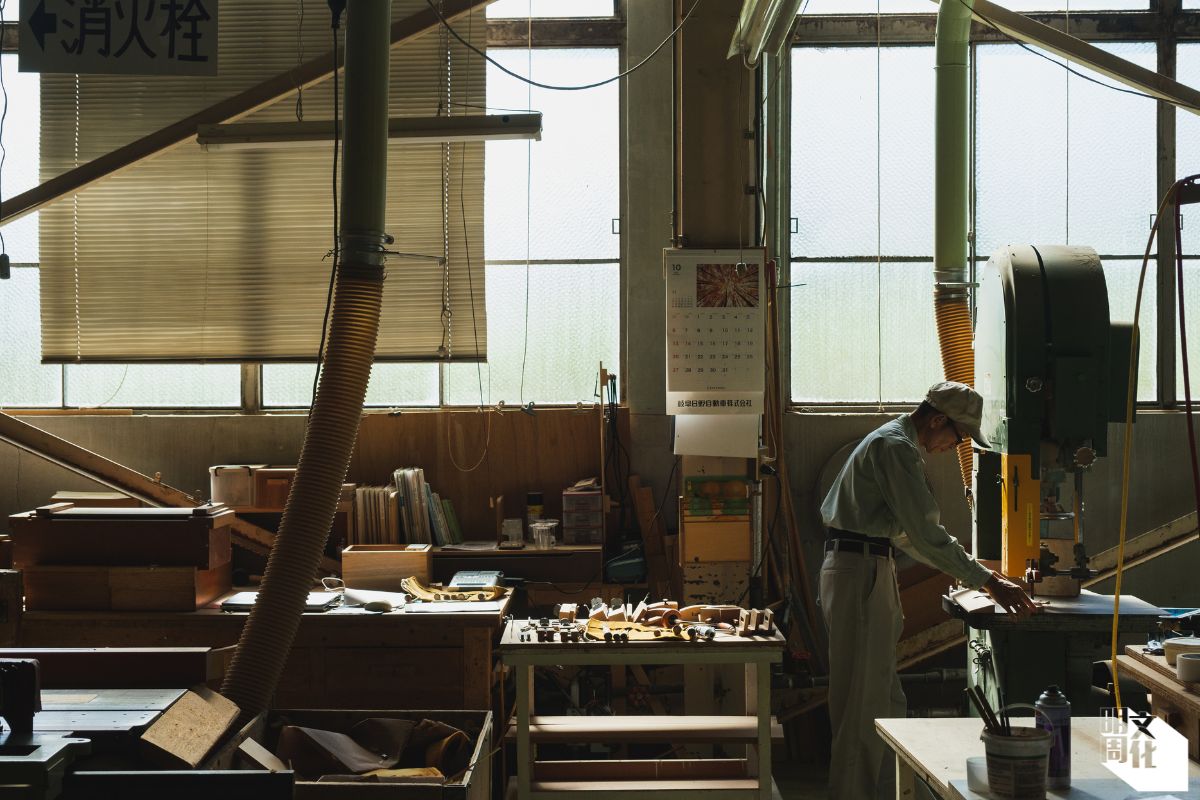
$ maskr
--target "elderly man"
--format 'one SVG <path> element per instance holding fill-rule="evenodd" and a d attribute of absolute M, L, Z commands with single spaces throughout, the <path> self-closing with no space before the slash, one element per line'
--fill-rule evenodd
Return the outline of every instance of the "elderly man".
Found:
<path fill-rule="evenodd" d="M 885 746 L 874 729 L 874 718 L 905 716 L 906 701 L 896 670 L 896 646 L 903 624 L 894 558 L 896 548 L 988 594 L 1005 609 L 1023 615 L 1036 610 L 1034 603 L 1019 586 L 979 564 L 940 523 L 940 512 L 923 471 L 922 451 L 933 454 L 949 452 L 969 436 L 985 448 L 988 444 L 980 429 L 983 398 L 965 383 L 945 382 L 934 385 L 916 410 L 882 425 L 859 442 L 820 507 L 828 532 L 818 594 L 829 636 L 829 708 L 833 731 L 830 783 L 832 800 L 867 800 L 884 795 L 891 786 L 891 764 L 884 765 Z"/>

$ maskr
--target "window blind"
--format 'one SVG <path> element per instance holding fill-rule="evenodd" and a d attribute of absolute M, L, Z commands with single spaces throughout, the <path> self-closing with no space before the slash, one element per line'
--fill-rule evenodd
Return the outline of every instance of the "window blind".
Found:
<path fill-rule="evenodd" d="M 44 363 L 313 361 L 319 344 L 329 276 L 333 218 L 332 147 L 206 153 L 191 141 L 87 187 L 43 210 L 40 219 L 42 340 Z M 395 237 L 394 251 L 448 259 L 445 268 L 433 259 L 389 258 L 376 359 L 386 361 L 479 360 L 486 356 L 483 250 L 483 143 L 406 145 L 389 143 L 387 232 Z M 329 13 L 324 4 L 311 3 L 300 27 L 297 0 L 223 3 L 219 23 L 219 75 L 209 78 L 44 74 L 41 83 L 41 177 L 44 181 L 332 49 Z M 486 94 L 484 64 L 438 28 L 391 49 L 389 116 L 482 113 Z M 328 80 L 302 92 L 306 120 L 332 119 L 333 81 Z M 249 123 L 296 119 L 295 94 L 242 118 Z M 483 11 L 453 22 L 459 33 L 482 49 L 487 36 Z M 424 0 L 393 0 L 394 20 L 428 9 Z"/>

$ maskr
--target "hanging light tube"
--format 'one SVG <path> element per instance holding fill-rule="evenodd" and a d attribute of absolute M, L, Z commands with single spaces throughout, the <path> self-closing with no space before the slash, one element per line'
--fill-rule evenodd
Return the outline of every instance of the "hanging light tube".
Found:
<path fill-rule="evenodd" d="M 389 139 L 415 144 L 529 139 L 541 140 L 542 113 L 536 112 L 527 114 L 508 114 L 420 117 L 396 117 L 389 119 Z M 249 150 L 254 149 L 312 147 L 332 142 L 334 134 L 333 122 L 328 120 L 316 121 L 218 124 L 198 126 L 196 141 L 207 151 Z"/>

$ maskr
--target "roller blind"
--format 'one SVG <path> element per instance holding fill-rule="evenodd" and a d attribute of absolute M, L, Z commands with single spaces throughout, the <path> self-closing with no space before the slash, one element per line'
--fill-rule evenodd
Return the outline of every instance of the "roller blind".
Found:
<path fill-rule="evenodd" d="M 319 344 L 330 264 L 326 257 L 332 245 L 332 147 L 207 153 L 191 141 L 94 184 L 42 210 L 40 230 L 43 362 L 50 363 L 177 361 L 313 361 Z M 483 266 L 483 143 L 405 145 L 389 144 L 387 232 L 395 237 L 394 251 L 449 259 L 445 268 L 432 261 L 389 256 L 377 360 L 416 361 L 444 358 L 475 360 L 486 357 Z M 212 78 L 44 75 L 41 82 L 41 177 L 43 181 L 171 123 L 332 49 L 328 10 L 323 3 L 311 3 L 300 29 L 297 0 L 222 3 L 219 36 L 219 75 Z M 482 62 L 436 28 L 391 50 L 390 116 L 480 113 L 486 96 Z M 303 92 L 304 119 L 330 119 L 334 83 L 330 79 Z M 295 120 L 295 94 L 242 119 L 246 122 Z M 482 48 L 487 37 L 483 11 L 454 22 L 456 30 Z M 428 9 L 425 0 L 393 0 L 394 20 Z"/>

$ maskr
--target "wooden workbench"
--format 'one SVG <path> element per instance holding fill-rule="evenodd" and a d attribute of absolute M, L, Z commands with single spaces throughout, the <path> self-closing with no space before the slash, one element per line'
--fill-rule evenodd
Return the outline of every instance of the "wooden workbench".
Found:
<path fill-rule="evenodd" d="M 912 800 L 916 778 L 923 780 L 937 797 L 949 800 L 978 797 L 966 790 L 966 758 L 984 756 L 984 746 L 979 736 L 984 726 L 979 718 L 941 719 L 877 719 L 875 729 L 896 754 L 897 780 L 897 798 Z M 1049 790 L 1047 798 L 1106 798 L 1110 789 L 1118 789 L 1120 798 L 1139 797 L 1102 764 L 1101 717 L 1077 717 L 1072 720 L 1071 735 L 1073 791 Z M 1200 764 L 1189 761 L 1189 775 L 1192 791 L 1186 794 L 1175 793 L 1181 799 L 1193 796 L 1200 778 Z M 1014 725 L 1031 725 L 1031 718 L 1013 718 Z"/>
<path fill-rule="evenodd" d="M 492 708 L 493 648 L 511 600 L 511 592 L 497 611 L 449 613 L 304 613 L 275 700 L 275 706 L 294 708 L 430 708 L 487 710 Z M 248 613 L 225 613 L 214 607 L 191 612 L 25 612 L 20 621 L 18 644 L 23 647 L 221 647 L 236 644 Z"/>
<path fill-rule="evenodd" d="M 739 637 L 722 633 L 710 642 L 648 640 L 615 644 L 593 641 L 571 642 L 520 641 L 521 620 L 507 625 L 499 650 L 504 663 L 514 669 L 517 695 L 516 702 L 517 800 L 563 800 L 584 791 L 593 797 L 632 798 L 654 795 L 666 800 L 714 797 L 720 800 L 772 800 L 773 784 L 770 773 L 770 744 L 773 734 L 770 712 L 770 667 L 781 660 L 786 640 L 776 631 L 769 635 Z M 653 664 L 739 664 L 745 668 L 745 700 L 742 715 L 711 716 L 633 715 L 595 716 L 534 716 L 533 711 L 533 667 L 574 664 L 640 665 Z M 734 743 L 748 746 L 746 759 L 661 760 L 588 762 L 586 767 L 574 762 L 537 761 L 537 743 L 564 742 L 607 742 Z"/>

